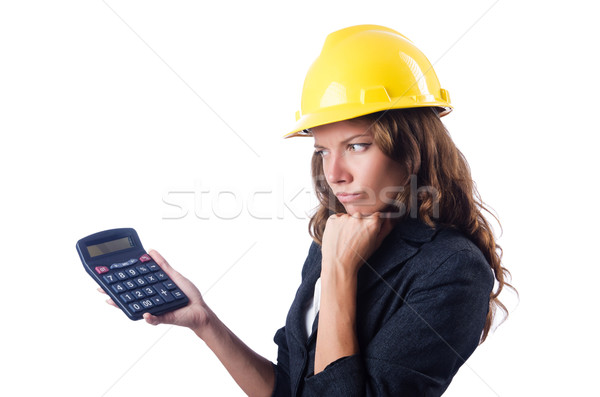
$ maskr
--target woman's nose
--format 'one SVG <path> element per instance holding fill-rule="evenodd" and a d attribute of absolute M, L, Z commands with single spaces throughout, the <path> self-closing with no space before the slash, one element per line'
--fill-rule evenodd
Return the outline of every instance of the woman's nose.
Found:
<path fill-rule="evenodd" d="M 336 154 L 332 153 L 326 161 L 325 168 L 325 174 L 330 184 L 331 183 L 337 183 L 350 182 L 352 179 L 351 173 L 350 173 L 348 168 L 347 159 L 344 153 Z"/>

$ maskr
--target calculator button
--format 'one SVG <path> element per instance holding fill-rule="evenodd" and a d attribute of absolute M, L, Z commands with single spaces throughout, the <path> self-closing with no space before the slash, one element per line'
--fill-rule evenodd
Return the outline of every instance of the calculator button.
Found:
<path fill-rule="evenodd" d="M 158 287 L 157 290 L 158 294 L 167 302 L 170 302 L 174 300 L 174 298 L 171 294 L 166 288 Z"/>
<path fill-rule="evenodd" d="M 150 274 L 150 275 L 145 276 L 145 279 L 150 283 L 154 283 L 158 281 L 158 278 L 154 275 Z"/>
<path fill-rule="evenodd" d="M 143 310 L 144 309 L 141 304 L 137 303 L 133 303 L 128 306 L 135 312 L 139 312 Z"/>
<path fill-rule="evenodd" d="M 138 260 L 134 258 L 130 259 L 129 261 L 127 261 L 129 265 L 132 265 L 138 262 Z"/>
<path fill-rule="evenodd" d="M 142 289 L 147 296 L 150 296 L 155 294 L 155 292 L 153 288 L 149 287 L 146 287 Z"/>
<path fill-rule="evenodd" d="M 143 265 L 136 267 L 139 272 L 142 273 L 148 273 L 150 271 L 147 266 Z"/>
<path fill-rule="evenodd" d="M 135 269 L 131 268 L 132 269 L 127 269 L 126 272 L 127 274 L 128 272 L 129 276 L 134 277 L 138 275 L 139 274 Z"/>
<path fill-rule="evenodd" d="M 111 264 L 110 269 L 120 268 L 122 264 L 120 263 L 113 263 L 115 264 Z"/>
<path fill-rule="evenodd" d="M 168 278 L 165 273 L 161 271 L 162 272 L 159 272 L 155 273 L 155 276 L 160 280 L 167 280 Z"/>
<path fill-rule="evenodd" d="M 125 279 L 129 278 L 129 277 L 126 272 L 122 271 L 117 271 L 119 272 L 115 272 L 115 274 L 118 278 L 122 280 Z"/>
<path fill-rule="evenodd" d="M 123 282 L 124 286 L 131 290 L 132 289 L 134 289 L 138 287 L 137 284 L 130 280 L 128 280 Z"/>
<path fill-rule="evenodd" d="M 128 293 L 125 293 L 120 295 L 122 301 L 125 303 L 131 302 L 135 300 L 132 294 Z"/>
<path fill-rule="evenodd" d="M 113 274 L 110 274 L 103 276 L 104 280 L 108 283 L 111 284 L 117 281 L 117 279 Z"/>
<path fill-rule="evenodd" d="M 143 286 L 147 284 L 147 283 L 143 277 L 137 277 L 135 280 L 135 281 L 139 286 Z"/>
<path fill-rule="evenodd" d="M 140 290 L 136 290 L 131 292 L 136 299 L 140 299 L 145 297 L 145 294 Z"/>
<path fill-rule="evenodd" d="M 184 293 L 183 295 L 182 291 L 175 289 L 177 290 L 171 291 L 175 299 L 183 299 L 184 297 Z"/>
<path fill-rule="evenodd" d="M 154 305 L 151 299 L 146 299 L 139 302 L 141 303 L 141 304 L 145 309 L 153 307 Z"/>
<path fill-rule="evenodd" d="M 98 274 L 102 274 L 107 272 L 110 270 L 105 266 L 97 266 L 96 268 L 95 266 L 95 270 Z"/>
<path fill-rule="evenodd" d="M 153 259 L 147 254 L 142 255 L 139 259 L 140 261 L 144 263 L 147 262 L 151 261 Z"/>
<path fill-rule="evenodd" d="M 150 298 L 154 303 L 157 306 L 165 303 L 165 302 L 161 297 L 157 296 L 154 296 Z"/>
<path fill-rule="evenodd" d="M 171 290 L 176 288 L 176 286 L 174 282 L 172 281 L 167 281 L 162 284 L 168 289 Z"/>
<path fill-rule="evenodd" d="M 161 270 L 159 266 L 155 263 L 152 263 L 148 264 L 149 269 L 152 271 L 156 271 Z"/>
<path fill-rule="evenodd" d="M 117 283 L 113 285 L 112 288 L 116 293 L 121 293 L 126 291 L 126 289 L 121 283 Z"/>

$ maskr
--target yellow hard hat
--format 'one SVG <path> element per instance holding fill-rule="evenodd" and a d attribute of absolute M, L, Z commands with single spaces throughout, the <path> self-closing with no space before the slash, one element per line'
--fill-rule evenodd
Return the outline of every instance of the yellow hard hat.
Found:
<path fill-rule="evenodd" d="M 328 35 L 320 54 L 310 67 L 304 82 L 301 101 L 301 110 L 296 112 L 296 123 L 291 132 L 287 133 L 284 138 L 295 136 L 311 136 L 309 128 L 348 119 L 383 110 L 422 107 L 438 107 L 440 117 L 449 113 L 452 109 L 448 92 L 441 88 L 436 74 L 430 62 L 420 50 L 413 45 L 411 41 L 401 34 L 387 27 L 376 25 L 356 25 L 336 31 Z"/>

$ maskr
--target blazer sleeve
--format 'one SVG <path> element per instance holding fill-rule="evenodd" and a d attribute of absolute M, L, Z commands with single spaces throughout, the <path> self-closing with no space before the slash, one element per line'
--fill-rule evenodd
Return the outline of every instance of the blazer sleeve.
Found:
<path fill-rule="evenodd" d="M 482 254 L 467 249 L 453 254 L 434 270 L 417 281 L 398 310 L 391 315 L 362 352 L 336 360 L 319 373 L 305 378 L 305 396 L 439 396 L 445 391 L 453 376 L 478 345 L 489 306 L 489 295 L 493 286 L 493 275 Z"/>
<path fill-rule="evenodd" d="M 272 397 L 286 397 L 290 395 L 290 391 L 289 358 L 289 352 L 287 346 L 287 340 L 285 331 L 285 327 L 278 329 L 274 337 L 274 340 L 278 347 L 277 365 L 272 363 L 275 375 L 275 384 Z"/>

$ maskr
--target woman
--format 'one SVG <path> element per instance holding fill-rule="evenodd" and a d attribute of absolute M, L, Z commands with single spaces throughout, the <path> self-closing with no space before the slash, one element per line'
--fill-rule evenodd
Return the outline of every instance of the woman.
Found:
<path fill-rule="evenodd" d="M 308 224 L 312 243 L 302 271 L 302 280 L 284 326 L 273 338 L 279 347 L 277 365 L 255 353 L 233 334 L 207 306 L 195 285 L 175 271 L 155 250 L 149 253 L 190 298 L 190 306 L 161 316 L 143 315 L 148 324 L 175 324 L 190 328 L 209 346 L 243 390 L 250 396 L 440 396 L 458 369 L 487 336 L 497 307 L 506 310 L 497 297 L 505 284 L 505 270 L 500 263 L 501 251 L 485 218 L 466 160 L 455 146 L 439 118 L 451 111 L 448 93 L 441 88 L 429 61 L 407 38 L 392 30 L 378 25 L 358 25 L 329 34 L 322 51 L 307 74 L 303 90 L 302 111 L 296 114 L 297 124 L 286 137 L 301 135 L 314 137 L 316 151 L 312 159 L 312 176 L 320 205 Z"/>

